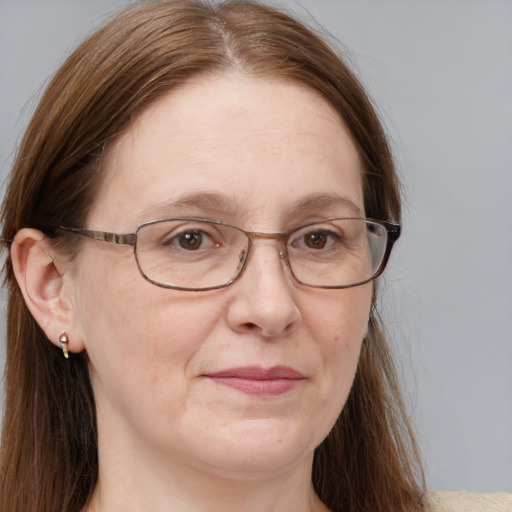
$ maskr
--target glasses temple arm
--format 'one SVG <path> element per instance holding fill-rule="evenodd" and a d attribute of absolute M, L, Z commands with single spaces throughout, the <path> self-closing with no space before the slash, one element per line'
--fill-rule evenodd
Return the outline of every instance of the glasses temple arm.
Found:
<path fill-rule="evenodd" d="M 121 234 L 109 232 L 98 231 L 85 229 L 75 228 L 68 228 L 60 226 L 57 229 L 76 234 L 84 236 L 97 240 L 115 244 L 126 245 L 134 246 L 136 242 L 136 234 L 132 233 L 128 234 Z"/>

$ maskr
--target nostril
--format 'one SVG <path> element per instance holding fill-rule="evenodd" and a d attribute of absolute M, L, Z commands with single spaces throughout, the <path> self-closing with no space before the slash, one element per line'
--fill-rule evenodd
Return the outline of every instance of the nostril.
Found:
<path fill-rule="evenodd" d="M 250 323 L 250 322 L 245 324 L 247 329 L 252 331 L 258 328 L 258 326 L 254 323 Z"/>

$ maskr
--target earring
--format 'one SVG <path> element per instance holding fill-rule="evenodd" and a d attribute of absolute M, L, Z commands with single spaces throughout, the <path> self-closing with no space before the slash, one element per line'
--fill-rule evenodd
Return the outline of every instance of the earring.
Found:
<path fill-rule="evenodd" d="M 69 340 L 68 336 L 66 332 L 63 332 L 59 337 L 59 341 L 61 345 L 64 357 L 67 359 L 69 358 L 69 354 L 67 346 L 69 344 Z"/>

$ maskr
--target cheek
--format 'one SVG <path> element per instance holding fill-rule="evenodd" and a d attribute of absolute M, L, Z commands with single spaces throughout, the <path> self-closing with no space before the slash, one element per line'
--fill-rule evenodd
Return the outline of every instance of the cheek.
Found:
<path fill-rule="evenodd" d="M 350 350 L 355 346 L 359 346 L 365 334 L 368 323 L 373 291 L 372 282 L 365 285 L 346 289 L 325 291 L 321 290 L 308 301 L 308 305 L 304 304 L 302 308 L 303 321 L 305 326 L 315 339 L 320 340 L 324 350 L 336 352 Z"/>
<path fill-rule="evenodd" d="M 191 293 L 187 295 L 156 287 L 142 279 L 137 269 L 122 260 L 116 262 L 116 267 L 83 264 L 84 268 L 95 268 L 94 275 L 89 274 L 80 277 L 76 303 L 77 319 L 88 357 L 91 377 L 97 398 L 101 396 L 118 407 L 128 403 L 140 403 L 146 408 L 151 406 L 148 396 L 154 397 L 155 406 L 160 395 L 168 394 L 171 390 L 177 404 L 187 385 L 187 378 L 194 368 L 193 361 L 218 319 L 216 300 L 205 308 L 205 301 Z"/>
<path fill-rule="evenodd" d="M 362 342 L 367 328 L 372 296 L 372 284 L 362 285 L 364 286 L 335 291 L 332 295 L 323 297 L 315 302 L 315 307 L 308 310 L 309 314 L 303 317 L 305 325 L 311 334 L 311 339 L 315 340 L 317 353 L 321 359 L 320 372 L 317 377 L 320 383 L 319 404 L 319 410 L 334 423 L 344 405 L 352 386 L 358 362 Z"/>

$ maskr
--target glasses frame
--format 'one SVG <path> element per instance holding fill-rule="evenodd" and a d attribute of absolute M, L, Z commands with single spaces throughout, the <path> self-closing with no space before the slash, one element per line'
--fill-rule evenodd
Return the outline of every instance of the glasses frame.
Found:
<path fill-rule="evenodd" d="M 69 233 L 83 236 L 100 241 L 118 245 L 132 246 L 138 269 L 145 280 L 156 286 L 163 288 L 187 291 L 208 291 L 227 287 L 234 283 L 243 273 L 251 250 L 255 240 L 265 239 L 270 240 L 279 240 L 281 244 L 280 257 L 284 259 L 294 279 L 301 285 L 314 288 L 331 289 L 344 289 L 362 285 L 379 277 L 384 271 L 388 262 L 394 244 L 401 235 L 401 224 L 366 218 L 338 217 L 327 218 L 304 224 L 282 232 L 267 233 L 251 231 L 247 231 L 226 222 L 198 217 L 179 217 L 175 218 L 165 218 L 150 221 L 140 224 L 133 233 L 117 233 L 78 228 L 71 228 L 57 225 L 55 229 Z M 227 226 L 235 229 L 244 234 L 248 240 L 247 250 L 241 259 L 236 274 L 225 283 L 218 285 L 203 288 L 187 287 L 165 284 L 153 280 L 145 274 L 140 265 L 136 250 L 138 233 L 142 229 L 147 226 L 168 221 L 195 221 Z M 303 282 L 297 278 L 289 261 L 287 246 L 289 238 L 298 230 L 314 225 L 337 220 L 358 220 L 381 225 L 387 230 L 387 242 L 382 261 L 377 270 L 371 277 L 362 281 L 347 285 L 313 285 Z"/>

